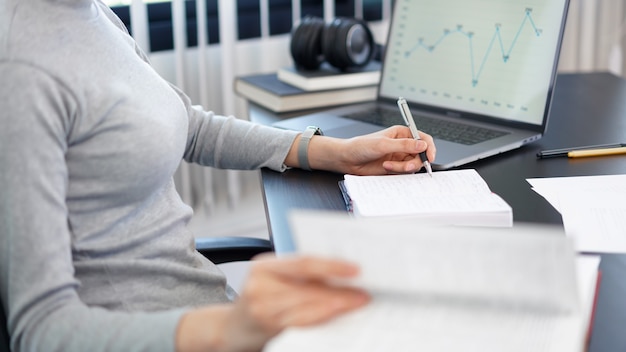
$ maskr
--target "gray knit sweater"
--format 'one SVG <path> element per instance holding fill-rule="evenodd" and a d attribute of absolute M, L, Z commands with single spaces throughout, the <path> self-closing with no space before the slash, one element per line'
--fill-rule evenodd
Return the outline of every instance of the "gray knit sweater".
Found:
<path fill-rule="evenodd" d="M 0 297 L 6 310 L 13 349 L 20 351 L 88 351 L 173 350 L 176 324 L 186 308 L 232 299 L 221 272 L 194 250 L 193 235 L 185 228 L 193 212 L 181 200 L 174 187 L 172 176 L 182 160 L 220 168 L 250 169 L 268 167 L 279 171 L 296 133 L 268 128 L 194 108 L 184 94 L 167 83 L 153 70 L 114 14 L 104 5 L 93 0 L 0 0 Z"/>

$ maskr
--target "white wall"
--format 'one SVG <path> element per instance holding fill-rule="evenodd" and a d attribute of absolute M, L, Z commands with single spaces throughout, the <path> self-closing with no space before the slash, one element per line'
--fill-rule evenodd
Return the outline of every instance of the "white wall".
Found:
<path fill-rule="evenodd" d="M 624 44 L 624 17 L 626 8 L 624 0 L 571 0 L 559 69 L 565 72 L 611 71 L 617 74 L 624 72 L 622 59 Z"/>

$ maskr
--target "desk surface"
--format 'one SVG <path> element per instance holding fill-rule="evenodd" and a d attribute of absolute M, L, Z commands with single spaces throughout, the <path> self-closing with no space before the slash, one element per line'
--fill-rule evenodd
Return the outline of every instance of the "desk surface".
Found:
<path fill-rule="evenodd" d="M 626 81 L 608 73 L 591 73 L 587 74 L 562 74 L 558 76 L 547 133 L 539 141 L 515 150 L 469 164 L 462 168 L 475 168 L 489 185 L 492 191 L 498 194 L 510 204 L 513 209 L 514 221 L 562 224 L 561 215 L 540 196 L 533 192 L 525 179 L 538 177 L 576 176 L 610 174 L 626 174 L 626 156 L 612 156 L 576 159 L 561 158 L 547 159 L 537 159 L 535 154 L 541 150 L 599 144 L 626 142 Z M 286 214 L 292 209 L 316 209 L 345 211 L 345 206 L 337 185 L 342 175 L 326 172 L 310 172 L 295 169 L 280 173 L 262 169 L 262 178 L 268 226 L 277 252 L 285 252 L 294 249 Z M 603 254 L 601 265 L 602 277 L 589 351 L 626 351 L 626 335 L 623 331 L 626 327 L 626 255 L 616 254 Z M 269 124 L 279 119 L 293 116 L 293 114 L 277 115 L 260 107 L 250 104 L 250 121 Z"/>

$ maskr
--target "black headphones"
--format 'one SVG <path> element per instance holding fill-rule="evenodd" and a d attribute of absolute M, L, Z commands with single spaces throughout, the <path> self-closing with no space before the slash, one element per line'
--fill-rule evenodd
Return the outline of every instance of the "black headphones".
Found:
<path fill-rule="evenodd" d="M 337 68 L 343 70 L 367 65 L 374 55 L 375 47 L 373 36 L 365 21 L 352 18 L 336 18 L 327 24 L 320 17 L 305 16 L 300 24 L 292 30 L 290 49 L 292 57 L 297 67 L 309 70 L 317 70 L 324 61 Z"/>

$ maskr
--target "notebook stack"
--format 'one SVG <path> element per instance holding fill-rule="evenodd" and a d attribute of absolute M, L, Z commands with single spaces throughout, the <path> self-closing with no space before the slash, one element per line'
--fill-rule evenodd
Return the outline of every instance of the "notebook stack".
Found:
<path fill-rule="evenodd" d="M 380 76 L 381 62 L 374 61 L 363 68 L 344 72 L 325 64 L 317 70 L 312 71 L 300 70 L 293 67 L 284 67 L 273 73 L 266 73 L 247 75 L 236 78 L 234 86 L 235 91 L 238 95 L 273 111 L 278 113 L 341 105 L 375 100 Z"/>

